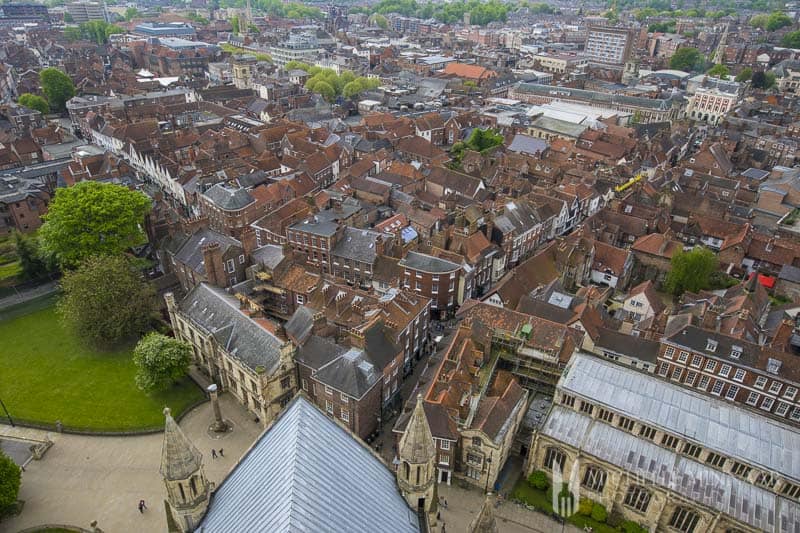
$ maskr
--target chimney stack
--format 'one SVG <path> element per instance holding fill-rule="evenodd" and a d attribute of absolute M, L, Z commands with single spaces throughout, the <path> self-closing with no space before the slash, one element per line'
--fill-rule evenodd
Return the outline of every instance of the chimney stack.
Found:
<path fill-rule="evenodd" d="M 218 287 L 226 287 L 226 278 L 221 247 L 219 242 L 212 242 L 202 246 L 203 262 L 206 273 L 206 281 L 211 284 Z"/>

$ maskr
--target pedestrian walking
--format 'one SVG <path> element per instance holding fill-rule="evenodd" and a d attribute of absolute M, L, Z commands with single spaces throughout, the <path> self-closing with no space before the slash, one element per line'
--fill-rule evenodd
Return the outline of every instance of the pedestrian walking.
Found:
<path fill-rule="evenodd" d="M 220 447 L 219 452 L 220 457 L 224 457 L 224 452 L 222 448 L 221 449 Z"/>
<path fill-rule="evenodd" d="M 143 499 L 139 501 L 138 508 L 140 513 L 143 513 L 144 509 L 146 509 L 147 508 L 144 500 Z"/>
<path fill-rule="evenodd" d="M 217 453 L 215 449 L 212 449 L 212 458 L 215 459 L 217 458 Z"/>

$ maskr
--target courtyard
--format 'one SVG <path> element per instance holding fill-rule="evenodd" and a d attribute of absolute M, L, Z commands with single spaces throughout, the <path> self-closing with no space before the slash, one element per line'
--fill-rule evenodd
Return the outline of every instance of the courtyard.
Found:
<path fill-rule="evenodd" d="M 64 427 L 92 431 L 126 431 L 162 427 L 163 423 L 162 409 L 166 404 L 177 415 L 204 398 L 204 392 L 187 377 L 166 392 L 147 394 L 138 389 L 134 383 L 135 367 L 131 358 L 132 346 L 108 352 L 94 350 L 84 345 L 61 325 L 55 309 L 56 296 L 47 296 L 0 312 L 0 392 L 0 397 L 14 420 L 52 425 L 60 420 Z M 0 421 L 6 421 L 5 413 L 0 410 Z"/>

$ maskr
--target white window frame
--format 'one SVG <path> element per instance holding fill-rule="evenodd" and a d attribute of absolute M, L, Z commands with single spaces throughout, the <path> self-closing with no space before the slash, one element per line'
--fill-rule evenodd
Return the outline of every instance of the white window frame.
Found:
<path fill-rule="evenodd" d="M 440 446 L 441 450 L 450 450 L 450 441 L 442 439 L 441 441 L 440 439 Z"/>
<path fill-rule="evenodd" d="M 789 400 L 794 400 L 795 397 L 797 393 L 797 388 L 793 386 L 788 386 L 784 391 L 783 397 Z"/>
<path fill-rule="evenodd" d="M 665 351 L 664 353 L 664 357 L 668 359 L 672 359 L 675 351 L 675 348 L 671 346 L 668 346 Z"/>
<path fill-rule="evenodd" d="M 784 402 L 779 402 L 775 412 L 776 415 L 781 416 L 785 416 L 786 414 L 789 410 L 790 406 L 788 403 Z"/>
<path fill-rule="evenodd" d="M 727 390 L 725 396 L 725 398 L 729 400 L 734 401 L 737 394 L 740 388 L 736 385 L 730 385 Z"/>
<path fill-rule="evenodd" d="M 326 412 L 329 414 L 333 415 L 334 410 L 333 409 L 333 403 L 329 400 L 325 400 L 326 404 Z"/>
<path fill-rule="evenodd" d="M 718 396 L 720 396 L 722 393 L 724 386 L 724 381 L 717 379 L 719 380 L 715 380 L 714 385 L 713 385 L 711 390 L 711 394 Z"/>
<path fill-rule="evenodd" d="M 705 367 L 705 371 L 710 372 L 714 372 L 716 368 L 716 363 L 717 362 L 712 359 L 710 359 L 706 361 Z"/>
<path fill-rule="evenodd" d="M 699 384 L 698 383 L 698 388 L 704 391 L 708 389 L 708 386 L 710 382 L 710 377 L 706 375 L 702 375 Z"/>
<path fill-rule="evenodd" d="M 759 389 L 762 390 L 765 388 L 768 380 L 769 379 L 764 376 L 758 376 L 753 386 Z"/>
<path fill-rule="evenodd" d="M 349 414 L 349 410 L 345 409 L 340 409 L 340 419 L 345 422 L 349 422 L 350 421 Z"/>
<path fill-rule="evenodd" d="M 770 411 L 771 410 L 773 405 L 774 405 L 774 399 L 771 398 L 767 396 L 765 396 L 762 400 L 761 404 L 759 408 L 766 411 Z"/>
<path fill-rule="evenodd" d="M 722 364 L 721 369 L 720 367 L 719 375 L 725 378 L 727 378 L 729 375 L 732 368 L 731 365 L 727 364 Z"/>
<path fill-rule="evenodd" d="M 681 351 L 679 354 L 678 361 L 680 363 L 686 363 L 688 359 L 689 354 L 685 351 Z"/>
<path fill-rule="evenodd" d="M 326 385 L 325 384 L 324 390 L 326 395 L 332 396 L 333 394 L 333 389 Z"/>
<path fill-rule="evenodd" d="M 772 394 L 779 395 L 783 386 L 783 383 L 779 381 L 775 380 L 773 380 L 769 388 L 769 393 Z"/>
<path fill-rule="evenodd" d="M 342 403 L 347 404 L 349 403 L 349 397 L 343 393 L 340 393 L 340 398 L 342 402 Z"/>
<path fill-rule="evenodd" d="M 691 366 L 696 368 L 700 368 L 702 364 L 702 356 L 701 356 L 697 354 L 693 355 L 692 360 L 690 364 Z"/>
<path fill-rule="evenodd" d="M 733 380 L 739 382 L 743 382 L 746 376 L 746 372 L 744 369 L 738 368 L 737 368 L 733 377 Z"/>

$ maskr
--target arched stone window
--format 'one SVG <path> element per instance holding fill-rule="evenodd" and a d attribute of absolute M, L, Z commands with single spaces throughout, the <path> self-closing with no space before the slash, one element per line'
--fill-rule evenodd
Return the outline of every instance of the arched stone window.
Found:
<path fill-rule="evenodd" d="M 602 492 L 605 486 L 607 478 L 606 472 L 600 467 L 593 465 L 588 465 L 584 474 L 582 482 L 582 486 L 590 490 L 598 492 Z"/>
<path fill-rule="evenodd" d="M 556 447 L 548 447 L 545 454 L 544 461 L 544 465 L 548 470 L 552 470 L 554 463 L 558 465 L 560 470 L 563 471 L 565 463 L 566 458 L 566 454 L 560 449 Z"/>
<path fill-rule="evenodd" d="M 639 512 L 644 513 L 648 508 L 651 497 L 651 493 L 641 485 L 632 484 L 629 487 L 624 500 L 625 505 Z"/>
<path fill-rule="evenodd" d="M 676 507 L 669 522 L 669 526 L 684 533 L 694 533 L 700 518 L 698 514 L 687 508 L 683 507 Z"/>

